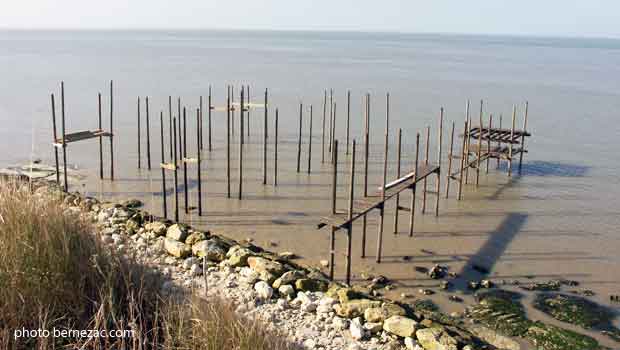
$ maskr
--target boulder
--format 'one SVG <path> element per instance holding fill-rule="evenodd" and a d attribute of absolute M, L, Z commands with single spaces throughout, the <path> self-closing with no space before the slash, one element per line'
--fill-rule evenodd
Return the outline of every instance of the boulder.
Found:
<path fill-rule="evenodd" d="M 376 334 L 382 331 L 383 327 L 382 323 L 378 322 L 367 322 L 364 324 L 364 328 L 372 334 Z"/>
<path fill-rule="evenodd" d="M 424 349 L 429 350 L 458 350 L 457 341 L 445 331 L 445 329 L 441 327 L 434 327 L 430 328 L 421 329 L 417 330 L 415 334 L 420 344 Z"/>
<path fill-rule="evenodd" d="M 189 256 L 192 252 L 191 247 L 181 242 L 168 238 L 164 239 L 164 248 L 169 254 L 178 258 L 185 258 Z"/>
<path fill-rule="evenodd" d="M 185 225 L 179 224 L 175 224 L 167 228 L 167 230 L 166 237 L 180 242 L 185 242 L 185 240 L 187 236 L 187 228 Z"/>
<path fill-rule="evenodd" d="M 254 286 L 255 291 L 256 291 L 259 298 L 263 300 L 267 300 L 270 299 L 273 294 L 273 290 L 269 284 L 263 281 L 258 281 Z"/>
<path fill-rule="evenodd" d="M 481 325 L 473 325 L 468 328 L 469 331 L 477 337 L 499 349 L 506 350 L 520 350 L 521 347 L 518 342 L 510 338 L 500 334 L 493 330 L 489 328 L 485 327 Z"/>
<path fill-rule="evenodd" d="M 370 308 L 379 307 L 381 306 L 381 302 L 367 299 L 356 299 L 343 303 L 333 306 L 337 314 L 342 317 L 351 318 L 359 317 L 363 315 L 366 309 Z"/>
<path fill-rule="evenodd" d="M 279 288 L 281 285 L 292 284 L 297 280 L 305 277 L 305 273 L 302 271 L 298 270 L 294 270 L 292 271 L 287 271 L 274 281 L 273 286 L 273 288 Z"/>
<path fill-rule="evenodd" d="M 364 311 L 364 317 L 367 322 L 383 322 L 388 318 L 392 316 L 404 316 L 406 313 L 405 309 L 396 304 L 390 303 L 384 303 L 381 307 L 377 308 L 370 308 Z"/>
<path fill-rule="evenodd" d="M 295 286 L 296 290 L 301 291 L 305 291 L 318 292 L 316 291 L 324 292 L 328 289 L 328 285 L 325 281 L 314 279 L 306 278 L 302 278 L 295 281 Z"/>
<path fill-rule="evenodd" d="M 166 231 L 166 226 L 164 223 L 156 221 L 156 222 L 149 223 L 145 225 L 145 230 L 154 233 L 152 234 L 156 237 L 164 235 Z"/>
<path fill-rule="evenodd" d="M 349 329 L 352 338 L 356 340 L 360 340 L 364 339 L 367 335 L 367 330 L 363 327 L 361 323 L 361 318 L 357 317 L 350 322 Z"/>
<path fill-rule="evenodd" d="M 386 332 L 397 335 L 401 337 L 412 337 L 416 335 L 416 331 L 419 327 L 418 322 L 412 319 L 402 316 L 397 315 L 389 317 L 385 320 L 383 324 L 383 328 Z"/>
<path fill-rule="evenodd" d="M 191 248 L 193 255 L 200 257 L 206 257 L 210 261 L 219 262 L 225 260 L 225 250 L 215 241 L 209 240 L 205 240 L 194 244 Z"/>
<path fill-rule="evenodd" d="M 228 251 L 226 255 L 229 266 L 236 267 L 246 266 L 248 258 L 252 256 L 252 252 L 248 249 L 237 245 L 232 247 Z"/>
<path fill-rule="evenodd" d="M 282 285 L 278 288 L 278 292 L 283 296 L 291 297 L 293 296 L 295 292 L 293 287 L 291 285 L 287 284 L 286 285 Z"/>
<path fill-rule="evenodd" d="M 206 240 L 207 237 L 206 236 L 203 232 L 194 232 L 190 234 L 189 234 L 185 240 L 185 243 L 189 245 L 193 245 L 199 242 Z"/>
<path fill-rule="evenodd" d="M 130 219 L 125 223 L 125 228 L 128 235 L 133 235 L 137 233 L 140 226 L 138 222 L 136 220 Z"/>
<path fill-rule="evenodd" d="M 143 202 L 137 199 L 129 199 L 122 202 L 121 205 L 127 208 L 137 208 L 143 206 Z"/>
<path fill-rule="evenodd" d="M 282 274 L 283 274 L 285 270 L 282 264 L 267 259 L 262 257 L 249 257 L 247 260 L 249 266 L 255 271 L 259 274 L 260 279 L 267 282 L 272 283 Z"/>
<path fill-rule="evenodd" d="M 340 302 L 341 303 L 345 303 L 351 300 L 356 299 L 363 298 L 363 295 L 360 293 L 355 291 L 351 288 L 339 288 L 336 293 L 337 297 Z"/>

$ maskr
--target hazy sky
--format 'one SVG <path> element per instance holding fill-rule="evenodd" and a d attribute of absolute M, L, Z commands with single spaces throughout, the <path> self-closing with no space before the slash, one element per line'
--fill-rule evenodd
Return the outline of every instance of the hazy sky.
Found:
<path fill-rule="evenodd" d="M 194 0 L 2 0 L 0 6 L 0 27 L 11 28 L 205 28 L 335 30 L 508 34 L 567 36 L 587 36 L 620 37 L 620 0 L 454 0 L 311 0 L 307 1 L 291 0 L 236 0 L 232 1 Z"/>

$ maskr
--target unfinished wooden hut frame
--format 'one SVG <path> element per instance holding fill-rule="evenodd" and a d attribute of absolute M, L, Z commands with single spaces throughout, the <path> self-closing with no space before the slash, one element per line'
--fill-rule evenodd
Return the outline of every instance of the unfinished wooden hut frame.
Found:
<path fill-rule="evenodd" d="M 113 130 L 113 81 L 110 81 L 109 90 L 110 88 L 110 112 L 109 131 L 104 131 L 102 123 L 102 110 L 101 93 L 98 94 L 98 128 L 94 130 L 81 131 L 69 133 L 66 132 L 65 93 L 64 88 L 64 82 L 61 82 L 61 136 L 59 139 L 57 131 L 56 115 L 55 98 L 53 92 L 51 95 L 51 102 L 53 129 L 53 144 L 55 155 L 55 159 L 56 179 L 59 186 L 60 184 L 60 169 L 58 155 L 58 148 L 62 148 L 63 162 L 63 169 L 64 191 L 68 192 L 67 165 L 67 146 L 71 143 L 97 138 L 99 139 L 99 173 L 100 179 L 103 179 L 103 137 L 109 138 L 110 142 L 110 179 L 114 181 L 114 153 Z"/>
<path fill-rule="evenodd" d="M 469 169 L 475 169 L 476 173 L 475 185 L 479 185 L 480 172 L 484 161 L 486 165 L 485 173 L 488 173 L 490 159 L 496 159 L 498 168 L 501 160 L 508 162 L 507 170 L 508 176 L 512 176 L 513 162 L 518 155 L 520 172 L 522 168 L 523 155 L 528 152 L 525 146 L 526 137 L 532 136 L 527 130 L 529 103 L 525 103 L 523 126 L 521 130 L 516 129 L 517 105 L 513 106 L 511 129 L 501 128 L 501 120 L 498 128 L 493 128 L 493 115 L 489 114 L 488 125 L 484 126 L 483 100 L 481 102 L 479 124 L 475 127 L 471 126 L 471 121 L 469 113 L 469 100 L 466 107 L 466 114 L 464 132 L 459 136 L 463 139 L 459 156 L 453 154 L 454 142 L 454 123 L 452 126 L 448 166 L 446 192 L 445 198 L 449 198 L 450 181 L 458 181 L 458 187 L 457 199 L 461 200 L 463 183 L 467 184 Z M 453 159 L 461 160 L 459 166 L 453 173 L 452 168 Z M 471 147 L 473 141 L 476 145 Z"/>
<path fill-rule="evenodd" d="M 346 283 L 350 285 L 352 251 L 351 253 L 352 227 L 354 222 L 361 218 L 365 219 L 368 214 L 375 209 L 379 209 L 379 218 L 377 238 L 377 249 L 376 262 L 380 264 L 382 257 L 383 231 L 385 211 L 385 203 L 392 198 L 396 197 L 405 190 L 412 190 L 412 202 L 410 208 L 399 207 L 400 209 L 410 211 L 410 218 L 409 233 L 412 237 L 415 211 L 415 197 L 417 184 L 425 180 L 433 174 L 437 176 L 436 181 L 437 189 L 436 194 L 435 215 L 439 215 L 439 194 L 441 174 L 441 165 L 443 122 L 443 107 L 440 112 L 439 120 L 437 165 L 429 162 L 419 165 L 419 133 L 416 138 L 416 155 L 412 171 L 405 175 L 387 183 L 387 168 L 389 133 L 389 94 L 386 94 L 386 122 L 382 184 L 374 195 L 369 196 L 365 193 L 362 199 L 354 199 L 355 167 L 355 141 L 353 141 L 352 154 L 352 162 L 350 175 L 349 204 L 348 209 L 344 211 L 337 209 L 336 195 L 338 172 L 338 141 L 334 140 L 332 159 L 333 166 L 332 170 L 332 212 L 330 216 L 321 218 L 317 226 L 318 230 L 329 225 L 331 230 L 330 237 L 329 262 L 330 269 L 329 276 L 333 281 L 335 264 L 335 232 L 342 229 L 347 231 L 346 274 Z M 365 252 L 365 237 L 362 235 L 362 251 Z M 368 153 L 366 153 L 364 163 L 366 167 L 368 163 Z M 428 147 L 426 147 L 426 159 L 428 159 Z M 364 178 L 367 185 L 367 171 Z M 400 164 L 400 151 L 397 160 Z M 423 192 L 428 191 L 424 185 Z M 395 230 L 399 230 L 396 225 Z"/>

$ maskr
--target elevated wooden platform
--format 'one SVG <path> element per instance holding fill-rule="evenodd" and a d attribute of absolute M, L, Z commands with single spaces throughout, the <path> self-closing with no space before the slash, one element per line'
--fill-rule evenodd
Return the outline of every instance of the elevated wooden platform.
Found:
<path fill-rule="evenodd" d="M 474 127 L 469 130 L 469 137 L 472 139 L 485 141 L 516 144 L 520 144 L 522 137 L 531 137 L 531 134 L 525 131 L 520 130 L 516 130 L 495 128 L 482 128 L 482 135 L 480 127 Z"/>
<path fill-rule="evenodd" d="M 96 138 L 103 137 L 110 137 L 114 135 L 110 132 L 107 132 L 101 129 L 89 131 L 83 131 L 66 134 L 64 138 L 57 138 L 53 145 L 60 148 L 65 144 Z"/>
<path fill-rule="evenodd" d="M 415 184 L 422 181 L 432 174 L 436 174 L 440 171 L 440 167 L 435 165 L 423 165 L 418 168 L 418 174 L 416 178 L 415 171 L 391 183 L 386 185 L 385 199 L 382 199 L 382 193 L 380 188 L 375 194 L 353 201 L 353 214 L 350 219 L 347 211 L 339 211 L 335 214 L 321 218 L 318 225 L 318 229 L 328 226 L 338 229 L 347 228 L 351 223 L 374 209 L 378 209 L 382 207 L 386 201 L 403 191 L 410 188 Z"/>

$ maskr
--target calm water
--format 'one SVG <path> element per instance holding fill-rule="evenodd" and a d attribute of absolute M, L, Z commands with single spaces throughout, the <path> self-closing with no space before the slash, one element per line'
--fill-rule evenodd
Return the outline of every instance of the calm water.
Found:
<path fill-rule="evenodd" d="M 195 110 L 199 95 L 206 95 L 209 84 L 213 85 L 215 105 L 224 105 L 225 84 L 250 84 L 255 103 L 269 87 L 271 105 L 280 107 L 281 167 L 279 188 L 261 185 L 260 118 L 252 119 L 253 133 L 246 148 L 246 200 L 226 199 L 224 168 L 225 118 L 220 112 L 213 115 L 215 148 L 204 165 L 206 217 L 187 216 L 184 220 L 225 232 L 237 238 L 251 237 L 261 244 L 277 242 L 276 250 L 294 250 L 312 264 L 327 257 L 328 232 L 315 230 L 316 218 L 328 213 L 330 188 L 329 165 L 320 165 L 320 129 L 323 89 L 334 88 L 338 114 L 337 137 L 344 140 L 345 92 L 352 91 L 352 137 L 361 139 L 361 94 L 372 93 L 372 150 L 371 181 L 379 183 L 384 121 L 384 93 L 391 92 L 391 143 L 395 142 L 395 128 L 402 128 L 405 143 L 403 163 L 410 168 L 414 135 L 430 123 L 434 139 L 439 108 L 446 108 L 448 126 L 453 119 L 461 129 L 466 99 L 486 101 L 485 113 L 503 114 L 506 123 L 513 104 L 518 104 L 520 118 L 524 100 L 530 103 L 529 128 L 535 136 L 530 140 L 523 176 L 508 179 L 502 171 L 483 175 L 480 188 L 466 187 L 464 201 L 442 200 L 441 218 L 419 215 L 415 239 L 392 235 L 392 208 L 387 211 L 384 264 L 373 264 L 376 229 L 374 216 L 369 227 L 369 259 L 355 259 L 355 276 L 366 270 L 399 279 L 399 292 L 435 284 L 415 272 L 412 266 L 444 263 L 467 276 L 476 276 L 467 266 L 479 262 L 491 268 L 493 279 L 569 278 L 583 282 L 583 287 L 596 291 L 598 300 L 608 303 L 608 294 L 620 292 L 620 176 L 620 158 L 616 149 L 620 146 L 620 41 L 609 40 L 380 34 L 246 32 L 118 32 L 0 32 L 0 165 L 25 162 L 31 157 L 52 161 L 49 93 L 59 93 L 59 81 L 65 80 L 68 131 L 96 127 L 97 91 L 104 92 L 104 123 L 107 123 L 108 80 L 114 79 L 119 182 L 99 182 L 94 175 L 97 162 L 95 141 L 70 148 L 68 162 L 90 175 L 82 183 L 83 189 L 95 195 L 143 197 L 154 212 L 161 212 L 160 171 L 136 171 L 136 96 L 150 95 L 153 120 L 153 163 L 159 163 L 159 110 L 167 111 L 167 95 L 180 96 L 190 110 Z M 313 174 L 295 173 L 297 110 L 299 101 L 314 106 Z M 307 162 L 307 122 L 305 118 L 303 164 Z M 345 207 L 346 179 L 342 178 L 340 207 Z M 355 227 L 354 251 L 360 252 L 359 228 Z M 394 177 L 394 153 L 391 147 L 390 177 Z M 348 168 L 349 158 L 341 156 L 342 168 Z M 402 256 L 413 256 L 413 261 L 403 262 Z M 400 222 L 409 220 L 404 212 Z"/>

